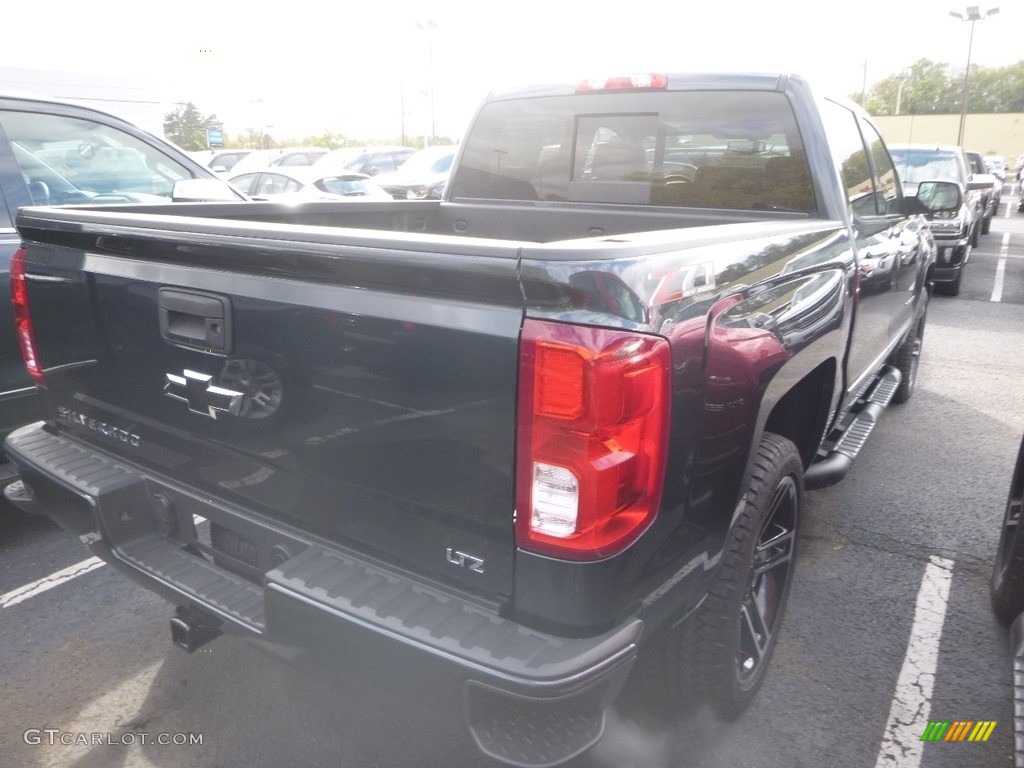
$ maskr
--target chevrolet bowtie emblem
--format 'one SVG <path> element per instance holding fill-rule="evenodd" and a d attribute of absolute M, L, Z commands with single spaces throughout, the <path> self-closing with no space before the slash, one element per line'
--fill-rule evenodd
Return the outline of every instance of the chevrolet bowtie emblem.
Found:
<path fill-rule="evenodd" d="M 185 370 L 183 376 L 167 373 L 164 391 L 166 396 L 186 403 L 190 412 L 218 419 L 218 413 L 227 413 L 237 416 L 241 404 L 243 393 L 216 386 L 211 375 Z"/>

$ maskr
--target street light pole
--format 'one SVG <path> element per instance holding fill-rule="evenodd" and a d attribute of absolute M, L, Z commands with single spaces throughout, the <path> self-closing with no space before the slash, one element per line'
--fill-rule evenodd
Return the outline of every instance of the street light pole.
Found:
<path fill-rule="evenodd" d="M 431 121 L 431 138 L 424 142 L 427 147 L 436 137 L 435 100 L 434 78 L 433 67 L 433 30 L 437 28 L 437 21 L 434 19 L 429 19 L 424 22 L 417 22 L 416 25 L 419 30 L 425 32 L 428 45 L 428 68 L 429 90 Z"/>
<path fill-rule="evenodd" d="M 905 83 L 910 76 L 910 74 L 907 70 L 903 70 L 898 76 L 898 85 L 895 111 L 895 115 L 899 115 L 901 110 L 902 96 L 903 90 Z"/>
<path fill-rule="evenodd" d="M 976 21 L 984 19 L 999 12 L 999 7 L 994 7 L 989 9 L 982 14 L 979 6 L 969 6 L 964 13 L 952 11 L 948 14 L 963 21 L 969 21 L 971 25 L 966 68 L 964 78 L 962 97 L 962 105 L 957 144 L 963 146 L 968 105 L 968 91 L 969 73 L 973 43 L 974 26 Z"/>

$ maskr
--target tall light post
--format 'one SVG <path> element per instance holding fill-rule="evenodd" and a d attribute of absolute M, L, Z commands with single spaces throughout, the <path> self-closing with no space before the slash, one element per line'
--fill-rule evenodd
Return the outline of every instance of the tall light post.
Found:
<path fill-rule="evenodd" d="M 968 6 L 963 14 L 952 10 L 949 15 L 964 21 L 969 21 L 971 25 L 967 61 L 964 77 L 962 100 L 962 105 L 957 144 L 963 146 L 966 118 L 968 106 L 968 92 L 969 72 L 973 42 L 974 25 L 976 21 L 984 19 L 999 12 L 999 7 L 994 7 L 989 9 L 982 14 L 979 6 Z"/>
<path fill-rule="evenodd" d="M 429 145 L 436 136 L 434 81 L 432 56 L 433 42 L 433 32 L 438 26 L 436 19 L 430 19 L 420 22 L 416 22 L 416 28 L 426 33 L 428 47 L 428 68 L 429 90 L 431 121 L 431 136 L 429 140 L 425 141 L 425 145 Z"/>
<path fill-rule="evenodd" d="M 910 77 L 910 71 L 904 70 L 897 76 L 898 80 L 898 85 L 895 109 L 895 115 L 900 116 L 903 90 L 906 82 Z"/>

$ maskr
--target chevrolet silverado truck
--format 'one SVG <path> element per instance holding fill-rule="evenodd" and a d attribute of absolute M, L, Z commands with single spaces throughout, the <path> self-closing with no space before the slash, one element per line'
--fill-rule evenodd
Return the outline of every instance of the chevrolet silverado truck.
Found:
<path fill-rule="evenodd" d="M 819 95 L 802 77 L 772 75 L 647 75 L 494 92 L 482 104 L 460 149 L 444 199 L 286 206 L 267 202 L 22 209 L 16 223 L 24 244 L 13 259 L 14 302 L 26 366 L 51 404 L 47 418 L 10 434 L 4 446 L 23 479 L 5 488 L 8 499 L 60 522 L 106 562 L 171 601 L 173 642 L 190 652 L 224 631 L 251 639 L 313 668 L 350 664 L 349 649 L 360 648 L 381 665 L 416 664 L 436 696 L 457 706 L 481 751 L 510 765 L 537 766 L 563 763 L 599 740 L 606 710 L 632 673 L 648 675 L 648 692 L 667 704 L 706 699 L 724 717 L 738 717 L 761 685 L 776 643 L 792 578 L 805 490 L 841 480 L 887 404 L 911 398 L 921 350 L 935 249 L 928 218 L 960 208 L 957 184 L 925 181 L 907 198 L 877 128 L 855 105 Z"/>
<path fill-rule="evenodd" d="M 214 175 L 173 146 L 116 117 L 85 106 L 45 98 L 0 94 L 0 283 L 4 295 L 0 295 L 0 435 L 46 413 L 37 385 L 24 369 L 16 337 L 8 288 L 8 265 L 21 240 L 13 225 L 18 208 L 25 205 L 104 204 L 168 200 L 186 195 L 187 190 L 180 184 L 175 195 L 175 183 L 196 179 L 213 179 Z M 0 464 L 0 481 L 8 481 L 15 475 L 12 465 Z M 221 196 L 232 193 L 226 185 L 221 185 Z"/>

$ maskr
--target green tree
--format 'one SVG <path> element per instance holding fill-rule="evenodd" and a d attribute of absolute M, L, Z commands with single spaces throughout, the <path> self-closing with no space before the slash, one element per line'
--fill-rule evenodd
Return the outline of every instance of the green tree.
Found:
<path fill-rule="evenodd" d="M 960 111 L 957 93 L 948 73 L 948 65 L 920 59 L 904 71 L 902 94 L 899 93 L 900 75 L 891 75 L 872 86 L 865 99 L 865 107 L 871 114 L 884 115 L 896 114 L 896 100 L 900 100 L 900 114 L 943 114 Z"/>
<path fill-rule="evenodd" d="M 962 110 L 964 71 L 954 71 L 947 65 L 921 58 L 900 75 L 891 75 L 873 85 L 865 97 L 864 106 L 871 114 L 890 115 L 896 114 L 896 103 L 900 102 L 899 114 L 956 114 Z M 986 68 L 972 65 L 968 82 L 968 113 L 991 113 L 1024 112 L 1024 60 L 1013 65 L 997 68 Z M 904 84 L 900 93 L 900 81 Z"/>
<path fill-rule="evenodd" d="M 164 134 L 166 138 L 185 150 L 200 150 L 208 148 L 207 129 L 223 127 L 215 115 L 204 116 L 192 102 L 179 103 L 177 107 L 164 115 Z"/>

